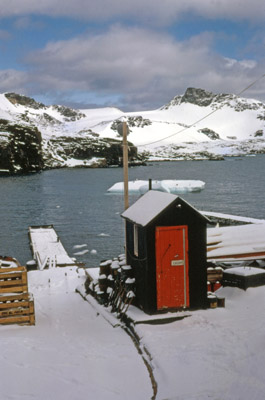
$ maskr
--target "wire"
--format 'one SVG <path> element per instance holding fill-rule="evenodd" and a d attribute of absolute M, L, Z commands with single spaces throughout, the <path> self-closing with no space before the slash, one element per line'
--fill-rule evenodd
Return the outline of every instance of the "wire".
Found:
<path fill-rule="evenodd" d="M 160 139 L 156 140 L 152 142 L 147 143 L 138 145 L 137 147 L 142 147 L 158 143 L 172 137 L 185 131 L 189 129 L 200 122 L 204 120 L 219 110 L 223 105 L 221 103 L 221 105 L 203 117 L 198 120 L 197 120 L 187 127 L 185 127 L 179 131 Z M 265 74 L 262 75 L 242 90 L 235 95 L 238 96 L 239 96 L 250 88 L 260 80 L 264 78 L 265 76 Z"/>

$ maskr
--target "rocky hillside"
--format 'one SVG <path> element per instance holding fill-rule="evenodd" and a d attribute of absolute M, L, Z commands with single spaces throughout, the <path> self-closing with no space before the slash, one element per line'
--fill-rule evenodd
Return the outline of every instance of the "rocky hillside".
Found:
<path fill-rule="evenodd" d="M 188 88 L 184 94 L 175 97 L 167 104 L 157 110 L 129 113 L 125 113 L 116 108 L 110 108 L 75 110 L 71 108 L 59 105 L 48 106 L 33 99 L 19 94 L 9 93 L 0 95 L 0 169 L 7 169 L 13 172 L 39 171 L 44 168 L 51 168 L 77 166 L 85 166 L 89 167 L 100 166 L 120 165 L 122 156 L 121 138 L 117 128 L 120 122 L 126 121 L 129 127 L 130 153 L 130 161 L 135 164 L 145 159 L 153 160 L 170 159 L 220 159 L 224 156 L 259 153 L 265 152 L 265 104 L 259 101 L 241 98 L 231 94 L 213 94 L 202 89 Z"/>
<path fill-rule="evenodd" d="M 65 132 L 65 124 L 72 124 L 86 117 L 81 111 L 58 105 L 47 106 L 28 97 L 13 93 L 6 93 L 2 99 L 2 111 L 0 101 L 0 113 L 8 119 L 0 119 L 0 172 L 20 173 L 35 172 L 48 168 L 73 167 L 106 167 L 115 165 L 122 166 L 122 154 L 123 150 L 121 138 L 113 139 L 101 137 L 90 129 L 83 129 L 75 134 Z M 137 148 L 129 141 L 129 164 L 136 165 L 142 163 L 142 157 L 137 155 Z"/>
<path fill-rule="evenodd" d="M 41 134 L 37 128 L 25 125 L 12 123 L 6 120 L 2 119 L 0 121 L 0 169 L 10 171 L 11 173 L 30 172 L 36 172 L 42 170 L 44 166 L 42 150 L 42 145 Z"/>

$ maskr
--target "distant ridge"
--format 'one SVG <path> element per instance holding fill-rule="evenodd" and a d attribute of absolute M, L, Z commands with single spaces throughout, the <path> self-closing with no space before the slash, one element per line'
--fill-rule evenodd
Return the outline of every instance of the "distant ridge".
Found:
<path fill-rule="evenodd" d="M 138 153 L 147 160 L 204 159 L 221 159 L 225 156 L 265 153 L 265 104 L 254 99 L 248 99 L 225 93 L 215 94 L 200 88 L 189 87 L 183 95 L 178 95 L 159 109 L 155 110 L 134 112 L 124 112 L 114 107 L 76 110 L 62 105 L 56 105 L 48 106 L 29 97 L 20 94 L 10 93 L 0 94 L 0 118 L 1 122 L 0 141 L 0 151 L 7 145 L 12 133 L 8 127 L 17 124 L 24 130 L 23 126 L 40 132 L 44 166 L 55 167 L 76 165 L 77 166 L 88 165 L 92 157 L 106 157 L 106 151 L 96 151 L 97 146 L 106 149 L 114 142 L 118 143 L 122 140 L 117 131 L 118 124 L 122 121 L 126 121 L 129 128 L 129 141 L 138 147 Z M 113 161 L 112 155 L 105 165 Z"/>

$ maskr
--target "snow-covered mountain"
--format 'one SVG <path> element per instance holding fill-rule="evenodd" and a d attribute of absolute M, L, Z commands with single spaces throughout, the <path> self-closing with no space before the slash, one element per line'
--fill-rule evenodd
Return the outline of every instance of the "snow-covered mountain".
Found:
<path fill-rule="evenodd" d="M 116 108 L 107 108 L 76 110 L 62 106 L 47 106 L 28 97 L 12 93 L 0 94 L 0 147 L 3 142 L 7 143 L 10 132 L 9 126 L 17 125 L 26 127 L 37 128 L 42 137 L 42 151 L 44 155 L 44 164 L 51 167 L 60 166 L 89 164 L 92 157 L 99 157 L 106 158 L 105 151 L 107 147 L 112 154 L 111 146 L 115 145 L 116 161 L 121 156 L 118 150 L 121 138 L 117 131 L 118 122 L 127 121 L 129 128 L 128 140 L 138 148 L 138 154 L 144 155 L 150 159 L 212 158 L 230 155 L 265 152 L 265 104 L 256 100 L 242 98 L 229 94 L 214 94 L 201 89 L 188 88 L 184 95 L 176 97 L 167 104 L 156 110 L 137 112 L 123 112 Z M 106 164 L 115 163 L 115 160 L 108 160 Z"/>

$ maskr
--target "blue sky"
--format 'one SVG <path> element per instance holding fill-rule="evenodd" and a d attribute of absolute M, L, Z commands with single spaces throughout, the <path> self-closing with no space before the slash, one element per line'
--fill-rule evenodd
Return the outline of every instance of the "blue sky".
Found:
<path fill-rule="evenodd" d="M 265 4 L 264 0 L 103 0 L 19 0 L 0 0 L 0 92 L 15 92 L 31 96 L 47 104 L 61 104 L 82 108 L 106 106 L 116 106 L 124 110 L 134 110 L 153 109 L 163 105 L 176 95 L 184 93 L 187 87 L 198 87 L 217 93 L 238 93 L 247 86 L 265 73 Z M 244 97 L 250 97 L 265 101 L 265 79 L 261 79 L 244 93 Z"/>

